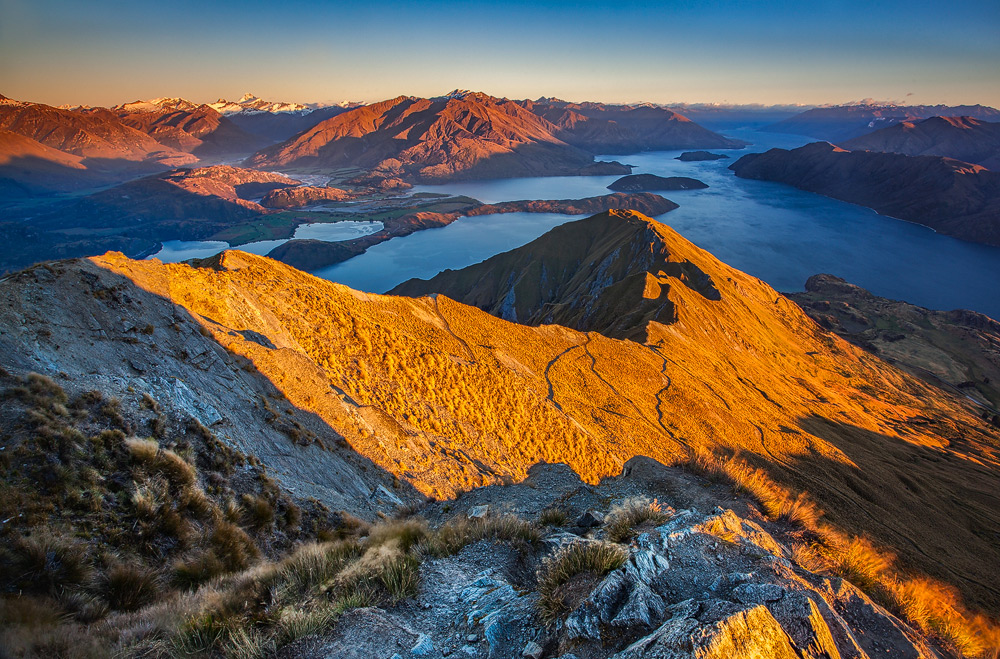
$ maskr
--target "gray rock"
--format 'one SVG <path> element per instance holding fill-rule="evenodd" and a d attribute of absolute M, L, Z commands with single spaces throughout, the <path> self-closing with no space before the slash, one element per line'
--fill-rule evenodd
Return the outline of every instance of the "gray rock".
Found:
<path fill-rule="evenodd" d="M 485 518 L 488 514 L 489 510 L 489 505 L 477 505 L 479 506 L 474 506 L 469 509 L 468 514 L 468 519 L 481 519 Z"/>
<path fill-rule="evenodd" d="M 533 641 L 529 641 L 525 646 L 521 653 L 521 656 L 530 659 L 541 659 L 543 652 L 543 647 Z"/>
<path fill-rule="evenodd" d="M 588 510 L 575 521 L 575 526 L 583 528 L 593 528 L 602 525 L 604 522 L 604 515 L 598 511 L 592 510 Z"/>
<path fill-rule="evenodd" d="M 762 604 L 779 600 L 783 597 L 785 592 L 784 588 L 775 584 L 765 583 L 760 584 L 748 583 L 743 583 L 734 588 L 732 592 L 733 597 L 740 602 L 747 605 L 751 605 Z"/>
<path fill-rule="evenodd" d="M 428 656 L 434 649 L 434 645 L 432 639 L 426 634 L 420 632 L 416 644 L 410 649 L 410 653 L 415 656 Z"/>

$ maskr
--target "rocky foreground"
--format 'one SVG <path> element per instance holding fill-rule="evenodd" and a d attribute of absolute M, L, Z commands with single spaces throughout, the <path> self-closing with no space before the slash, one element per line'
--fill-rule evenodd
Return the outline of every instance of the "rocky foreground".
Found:
<path fill-rule="evenodd" d="M 513 657 L 578 659 L 707 658 L 898 657 L 927 658 L 939 656 L 921 636 L 845 580 L 813 573 L 795 561 L 795 553 L 772 534 L 776 528 L 721 486 L 711 487 L 702 479 L 639 457 L 626 464 L 622 475 L 588 487 L 563 465 L 538 466 L 522 484 L 472 491 L 450 504 L 436 504 L 425 512 L 440 516 L 441 508 L 456 508 L 480 523 L 499 522 L 506 514 L 550 521 L 535 543 L 484 540 L 467 546 L 454 556 L 426 559 L 420 569 L 420 586 L 414 599 L 390 608 L 361 608 L 343 615 L 332 632 L 303 639 L 280 652 L 282 658 L 457 657 L 488 659 Z M 610 554 L 616 567 L 600 574 L 568 568 L 568 556 Z M 565 581 L 552 590 L 552 575 L 558 565 L 566 572 Z"/>

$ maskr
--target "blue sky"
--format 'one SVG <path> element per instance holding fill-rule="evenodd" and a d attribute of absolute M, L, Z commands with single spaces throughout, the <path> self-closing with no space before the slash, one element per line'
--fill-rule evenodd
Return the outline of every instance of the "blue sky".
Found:
<path fill-rule="evenodd" d="M 351 100 L 372 101 L 402 95 L 436 96 L 455 88 L 470 88 L 513 98 L 556 96 L 572 100 L 679 102 L 840 103 L 868 97 L 922 103 L 1000 103 L 1000 2 L 793 2 L 770 0 L 755 2 L 567 2 L 404 2 L 218 1 L 0 0 L 0 94 L 40 102 L 106 105 L 155 96 L 181 96 L 202 103 L 251 91 L 269 99 L 308 102 Z"/>

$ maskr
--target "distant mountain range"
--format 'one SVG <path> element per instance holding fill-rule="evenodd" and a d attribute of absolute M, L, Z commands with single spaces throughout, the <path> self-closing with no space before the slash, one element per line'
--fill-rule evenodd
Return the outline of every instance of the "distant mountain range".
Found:
<path fill-rule="evenodd" d="M 837 143 L 861 136 L 895 124 L 938 116 L 965 116 L 984 121 L 1000 121 L 1000 110 L 981 105 L 963 106 L 907 106 L 888 104 L 853 104 L 837 106 L 813 108 L 762 129 L 771 132 L 798 134 Z"/>
<path fill-rule="evenodd" d="M 604 105 L 595 103 L 573 104 L 557 101 L 536 102 L 503 100 L 478 92 L 458 90 L 436 98 L 401 97 L 354 109 L 322 123 L 288 141 L 263 150 L 248 161 L 249 166 L 312 169 L 364 168 L 375 178 L 401 178 L 432 183 L 450 180 L 586 174 L 625 174 L 629 169 L 616 163 L 594 163 L 594 153 L 632 153 L 645 150 L 683 148 L 739 148 L 745 144 L 714 133 L 664 108 Z"/>
<path fill-rule="evenodd" d="M 792 150 L 772 149 L 764 153 L 745 155 L 729 167 L 740 177 L 779 182 L 871 208 L 879 213 L 925 225 L 941 233 L 976 242 L 1000 246 L 1000 174 L 976 165 L 937 156 L 909 156 L 900 154 L 845 150 L 826 142 L 818 142 Z"/>
<path fill-rule="evenodd" d="M 920 121 L 905 121 L 860 137 L 840 143 L 845 149 L 887 152 L 915 156 L 942 156 L 980 165 L 993 170 L 1000 170 L 1000 123 L 989 122 L 966 116 L 962 117 L 933 117 Z"/>

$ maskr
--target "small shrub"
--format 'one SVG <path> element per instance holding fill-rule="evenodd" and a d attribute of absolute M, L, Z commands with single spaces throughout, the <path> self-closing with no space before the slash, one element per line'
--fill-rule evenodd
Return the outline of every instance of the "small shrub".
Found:
<path fill-rule="evenodd" d="M 542 511 L 539 517 L 539 522 L 542 526 L 557 527 L 563 527 L 567 522 L 568 518 L 566 512 L 560 508 L 552 507 Z"/>
<path fill-rule="evenodd" d="M 210 543 L 214 552 L 228 571 L 232 571 L 246 568 L 259 557 L 259 550 L 244 530 L 230 522 L 224 520 L 218 522 L 210 538 Z"/>
<path fill-rule="evenodd" d="M 248 526 L 259 531 L 265 530 L 270 528 L 274 521 L 275 513 L 274 508 L 270 501 L 265 497 L 246 494 L 242 498 L 242 506 L 244 510 Z"/>
<path fill-rule="evenodd" d="M 626 542 L 631 540 L 636 534 L 638 526 L 649 523 L 654 526 L 664 523 L 670 517 L 656 500 L 650 501 L 646 499 L 630 499 L 620 506 L 613 508 L 609 513 L 605 522 L 606 537 L 613 542 Z"/>
<path fill-rule="evenodd" d="M 101 591 L 111 608 L 123 611 L 134 611 L 156 599 L 161 588 L 161 583 L 157 574 L 145 567 L 124 563 L 119 563 L 111 567 L 101 578 Z"/>
<path fill-rule="evenodd" d="M 464 547 L 480 540 L 492 540 L 517 544 L 525 547 L 537 544 L 541 538 L 539 530 L 529 522 L 512 515 L 503 515 L 495 517 L 487 517 L 482 519 L 470 520 L 462 516 L 453 519 L 441 527 L 428 538 L 421 548 L 424 552 L 437 557 L 444 557 L 456 554 Z"/>
<path fill-rule="evenodd" d="M 395 520 L 382 522 L 373 527 L 369 533 L 367 544 L 371 546 L 377 546 L 395 542 L 403 553 L 410 552 L 410 549 L 428 537 L 428 530 L 426 522 L 421 519 L 406 519 L 404 520 Z"/>
<path fill-rule="evenodd" d="M 542 618 L 547 624 L 551 624 L 564 613 L 570 611 L 584 599 L 597 579 L 622 566 L 626 562 L 628 551 L 617 545 L 601 542 L 576 542 L 562 548 L 556 555 L 545 560 L 537 575 L 538 579 L 539 606 Z"/>

